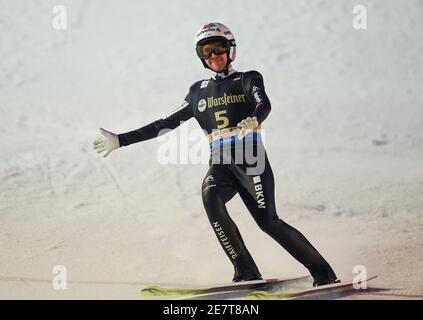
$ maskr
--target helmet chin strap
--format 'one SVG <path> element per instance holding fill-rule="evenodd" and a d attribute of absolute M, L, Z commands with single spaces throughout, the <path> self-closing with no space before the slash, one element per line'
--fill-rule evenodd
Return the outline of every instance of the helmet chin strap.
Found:
<path fill-rule="evenodd" d="M 228 76 L 229 72 L 229 66 L 230 66 L 228 63 L 227 65 L 223 71 L 224 75 L 227 76 Z"/>
<path fill-rule="evenodd" d="M 229 71 L 228 64 L 222 71 L 218 72 L 215 73 L 218 75 L 220 74 L 223 73 L 225 77 L 228 75 Z"/>
<path fill-rule="evenodd" d="M 216 75 L 219 75 L 223 73 L 223 74 L 225 77 L 228 76 L 229 72 L 229 64 L 227 64 L 222 71 L 218 72 L 216 72 Z"/>
<path fill-rule="evenodd" d="M 215 79 L 223 79 L 232 74 L 236 72 L 236 70 L 229 64 L 225 69 L 220 72 L 216 72 Z"/>
<path fill-rule="evenodd" d="M 227 55 L 227 62 L 225 68 L 224 67 L 223 72 L 226 78 L 227 75 L 228 76 L 229 71 L 229 67 L 232 61 L 231 61 L 229 57 L 229 52 Z"/>

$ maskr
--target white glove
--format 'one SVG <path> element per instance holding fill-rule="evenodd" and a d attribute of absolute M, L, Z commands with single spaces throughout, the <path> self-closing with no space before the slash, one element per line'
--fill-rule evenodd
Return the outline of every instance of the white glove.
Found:
<path fill-rule="evenodd" d="M 105 152 L 104 156 L 102 157 L 107 157 L 112 151 L 119 148 L 120 146 L 119 142 L 118 135 L 108 131 L 100 127 L 100 131 L 103 136 L 104 137 L 100 137 L 93 142 L 93 149 L 97 151 L 97 153 L 102 154 L 100 153 Z"/>
<path fill-rule="evenodd" d="M 241 130 L 238 136 L 238 139 L 242 139 L 250 132 L 254 129 L 259 126 L 259 124 L 256 117 L 250 118 L 252 117 L 248 117 L 236 125 L 241 128 Z"/>

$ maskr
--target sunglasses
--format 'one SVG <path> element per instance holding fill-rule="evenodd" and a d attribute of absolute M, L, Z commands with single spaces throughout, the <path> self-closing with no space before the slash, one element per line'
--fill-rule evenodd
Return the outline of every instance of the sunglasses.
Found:
<path fill-rule="evenodd" d="M 213 42 L 215 43 L 210 43 L 202 45 L 198 45 L 197 48 L 197 53 L 200 59 L 209 59 L 212 55 L 213 53 L 217 55 L 220 55 L 229 52 L 229 49 L 224 43 L 220 42 Z"/>

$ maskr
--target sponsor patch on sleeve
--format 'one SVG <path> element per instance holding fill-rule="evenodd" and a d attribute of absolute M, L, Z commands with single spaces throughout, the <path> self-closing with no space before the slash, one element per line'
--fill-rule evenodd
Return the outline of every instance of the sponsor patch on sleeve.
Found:
<path fill-rule="evenodd" d="M 202 81 L 200 88 L 200 89 L 205 88 L 208 86 L 209 82 L 209 80 L 206 80 Z"/>

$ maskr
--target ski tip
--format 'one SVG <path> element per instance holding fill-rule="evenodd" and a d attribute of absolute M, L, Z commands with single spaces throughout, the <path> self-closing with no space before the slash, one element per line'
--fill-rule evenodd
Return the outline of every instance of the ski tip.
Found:
<path fill-rule="evenodd" d="M 139 293 L 142 296 L 148 297 L 162 295 L 163 293 L 163 288 L 160 288 L 162 287 L 151 285 L 153 286 L 149 286 L 140 290 Z"/>
<path fill-rule="evenodd" d="M 154 285 L 152 285 L 147 287 L 140 290 L 139 294 L 144 297 L 175 297 L 191 295 L 197 294 L 202 292 L 202 289 L 182 288 L 167 288 Z"/>

